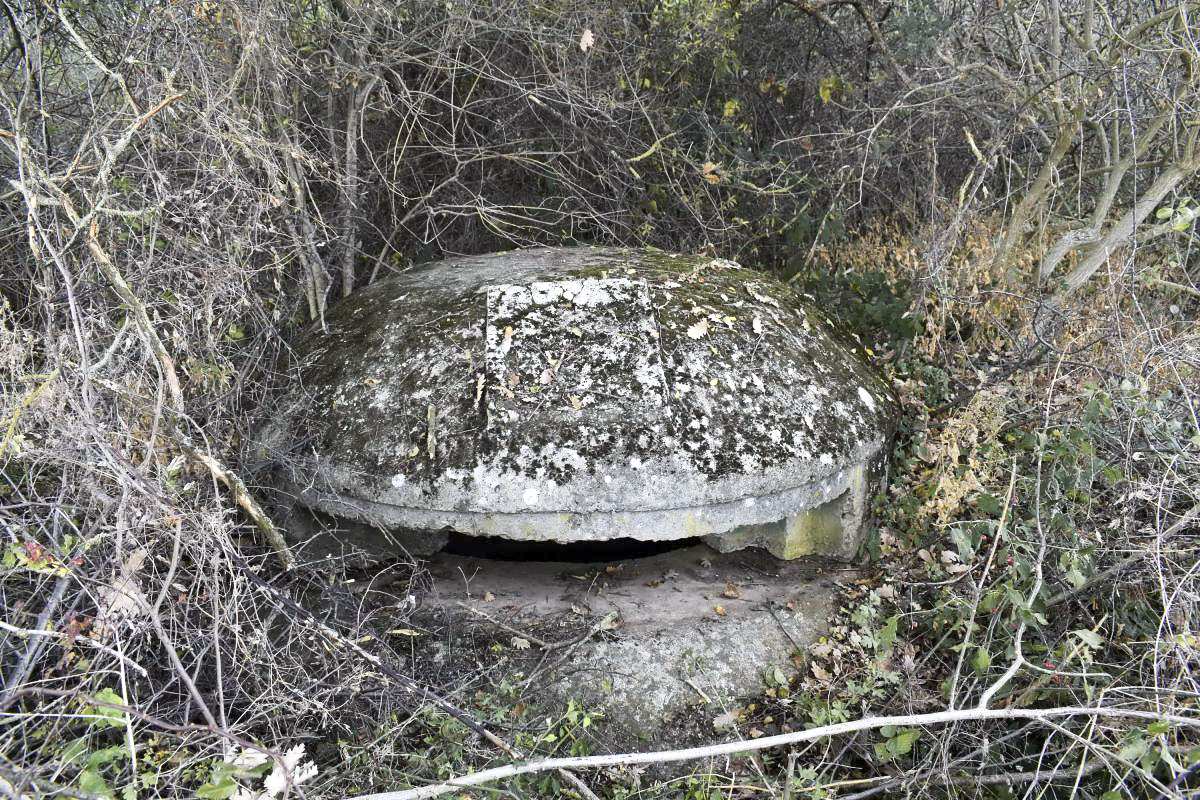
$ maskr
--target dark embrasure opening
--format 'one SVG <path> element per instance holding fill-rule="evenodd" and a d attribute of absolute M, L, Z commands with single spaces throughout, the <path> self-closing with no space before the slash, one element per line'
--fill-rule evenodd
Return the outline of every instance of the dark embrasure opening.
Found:
<path fill-rule="evenodd" d="M 607 563 L 615 561 L 643 558 L 694 546 L 702 542 L 698 537 L 664 541 L 643 541 L 630 538 L 566 543 L 547 541 L 517 541 L 494 537 L 485 537 L 451 533 L 443 552 L 452 554 L 500 561 L 521 562 Z"/>

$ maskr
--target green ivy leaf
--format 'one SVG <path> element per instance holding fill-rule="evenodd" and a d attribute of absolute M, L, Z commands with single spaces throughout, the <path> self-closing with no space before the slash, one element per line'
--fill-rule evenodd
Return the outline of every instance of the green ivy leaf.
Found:
<path fill-rule="evenodd" d="M 888 619 L 886 623 L 879 633 L 877 641 L 878 645 L 877 651 L 881 653 L 890 651 L 898 635 L 898 629 L 899 615 L 894 615 Z"/>
<path fill-rule="evenodd" d="M 975 501 L 977 506 L 984 515 L 991 516 L 998 516 L 1001 512 L 1001 504 L 999 499 L 990 493 L 984 492 L 977 496 Z"/>
<path fill-rule="evenodd" d="M 919 737 L 922 732 L 918 729 L 910 729 L 899 733 L 887 742 L 887 749 L 896 756 L 906 755 L 911 752 L 914 743 Z"/>
<path fill-rule="evenodd" d="M 980 605 L 981 610 L 986 613 L 990 613 L 1000 606 L 1002 599 L 1002 594 L 997 590 L 990 590 L 982 599 Z"/>
<path fill-rule="evenodd" d="M 1093 631 L 1085 629 L 1079 629 L 1072 632 L 1091 649 L 1098 649 L 1103 645 L 1104 639 Z"/>
<path fill-rule="evenodd" d="M 68 742 L 59 753 L 59 759 L 62 764 L 70 764 L 84 755 L 88 749 L 88 736 L 83 736 Z"/>
<path fill-rule="evenodd" d="M 111 790 L 103 778 L 95 771 L 89 769 L 81 772 L 77 781 L 77 785 L 81 791 L 93 794 L 107 796 L 111 796 Z"/>
<path fill-rule="evenodd" d="M 96 769 L 128 755 L 128 748 L 124 745 L 118 745 L 94 751 L 89 754 L 86 761 L 88 769 Z"/>
<path fill-rule="evenodd" d="M 1150 742 L 1139 735 L 1128 742 L 1119 750 L 1119 757 L 1124 761 L 1136 761 L 1141 759 L 1150 749 Z"/>
<path fill-rule="evenodd" d="M 921 733 L 920 729 L 914 729 L 904 728 L 898 729 L 891 726 L 886 726 L 880 729 L 880 733 L 886 737 L 886 742 L 874 743 L 873 748 L 876 755 L 881 761 L 889 761 L 910 753 L 915 742 L 919 737 Z"/>
<path fill-rule="evenodd" d="M 1087 583 L 1087 579 L 1073 562 L 1068 568 L 1066 572 L 1066 577 L 1075 589 L 1081 589 Z"/>
<path fill-rule="evenodd" d="M 123 712 L 117 709 L 105 706 L 101 706 L 94 709 L 95 713 L 100 718 L 95 720 L 93 724 L 102 727 L 122 727 L 125 723 L 125 716 Z M 125 699 L 110 688 L 105 687 L 97 692 L 95 696 L 98 701 L 106 703 L 125 705 Z"/>
<path fill-rule="evenodd" d="M 240 787 L 231 777 L 225 777 L 217 783 L 208 783 L 201 786 L 195 792 L 196 796 L 204 800 L 227 800 L 235 794 Z"/>

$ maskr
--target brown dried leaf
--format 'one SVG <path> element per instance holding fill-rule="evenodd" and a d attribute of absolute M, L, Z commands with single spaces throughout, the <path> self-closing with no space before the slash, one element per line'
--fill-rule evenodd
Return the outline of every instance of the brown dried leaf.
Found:
<path fill-rule="evenodd" d="M 712 723 L 715 730 L 720 731 L 734 726 L 739 720 L 740 709 L 735 708 L 721 714 L 714 718 Z"/>
<path fill-rule="evenodd" d="M 688 328 L 686 332 L 689 338 L 696 340 L 700 339 L 708 334 L 710 326 L 706 318 L 700 320 Z"/>
<path fill-rule="evenodd" d="M 94 620 L 93 629 L 101 639 L 106 639 L 114 635 L 119 624 L 125 621 L 142 616 L 145 612 L 146 600 L 136 575 L 141 568 L 148 554 L 146 548 L 140 547 L 131 552 L 121 567 L 120 574 L 108 585 L 100 587 L 97 591 L 98 599 L 98 610 Z"/>
<path fill-rule="evenodd" d="M 122 573 L 127 576 L 131 576 L 140 570 L 144 563 L 148 553 L 146 547 L 139 547 L 131 552 L 122 566 Z"/>
<path fill-rule="evenodd" d="M 407 628 L 394 628 L 387 632 L 391 635 L 410 637 L 416 637 L 420 636 L 420 632 Z"/>

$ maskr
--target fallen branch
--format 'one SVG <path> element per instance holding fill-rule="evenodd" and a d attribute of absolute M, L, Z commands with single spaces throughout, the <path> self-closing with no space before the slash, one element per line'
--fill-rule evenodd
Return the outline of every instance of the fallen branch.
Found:
<path fill-rule="evenodd" d="M 977 708 L 920 714 L 873 717 L 756 739 L 723 743 L 675 750 L 576 757 L 551 758 L 493 768 L 424 787 L 356 796 L 349 800 L 421 800 L 515 776 L 553 770 L 582 769 L 677 762 L 752 752 L 838 735 L 887 727 L 919 727 L 969 721 L 996 720 L 1048 720 L 1054 718 L 1083 716 L 1163 721 L 1200 729 L 1200 719 L 1133 709 L 1067 706 L 1045 709 L 999 709 Z"/>
<path fill-rule="evenodd" d="M 182 448 L 192 459 L 207 468 L 212 476 L 228 488 L 237 504 L 256 526 L 284 569 L 289 571 L 295 567 L 295 560 L 283 535 L 263 509 L 251 495 L 241 478 L 210 455 L 199 450 L 177 430 L 177 437 Z"/>

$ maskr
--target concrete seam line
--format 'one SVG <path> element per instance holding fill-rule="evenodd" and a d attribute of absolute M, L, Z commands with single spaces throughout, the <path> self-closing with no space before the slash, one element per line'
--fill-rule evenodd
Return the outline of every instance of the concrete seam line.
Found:
<path fill-rule="evenodd" d="M 1045 709 L 963 709 L 911 715 L 873 717 L 772 736 L 675 750 L 545 759 L 493 768 L 427 786 L 410 789 L 354 796 L 347 800 L 420 800 L 514 776 L 560 769 L 580 769 L 682 761 L 761 750 L 836 735 L 890 726 L 929 726 L 964 721 L 1019 719 L 1039 720 L 1057 717 L 1086 716 L 1164 721 L 1200 728 L 1200 718 L 1196 718 L 1130 709 L 1068 706 Z"/>

